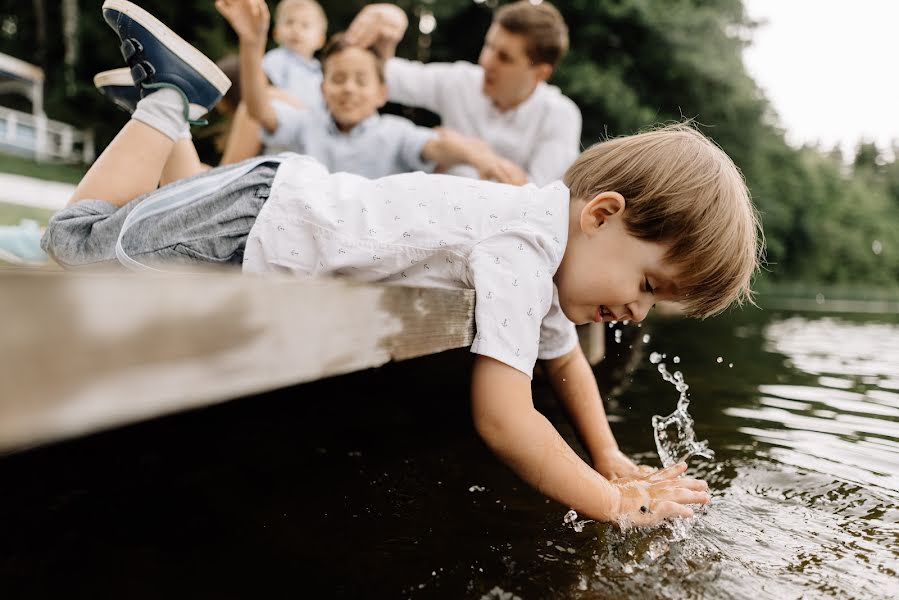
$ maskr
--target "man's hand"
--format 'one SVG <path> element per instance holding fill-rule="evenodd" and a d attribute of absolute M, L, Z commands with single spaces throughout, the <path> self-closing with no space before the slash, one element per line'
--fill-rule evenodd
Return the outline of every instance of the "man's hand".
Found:
<path fill-rule="evenodd" d="M 271 17 L 265 0 L 216 0 L 215 6 L 218 11 L 229 23 L 237 34 L 241 44 L 260 45 L 265 46 Z"/>
<path fill-rule="evenodd" d="M 698 479 L 678 477 L 687 469 L 686 463 L 680 463 L 641 478 L 631 479 L 619 479 L 611 482 L 619 492 L 618 506 L 615 512 L 616 519 L 621 527 L 654 525 L 672 517 L 691 518 L 694 511 L 686 504 L 707 504 L 710 500 L 707 482 Z"/>
<path fill-rule="evenodd" d="M 656 469 L 647 465 L 637 465 L 623 453 L 615 447 L 601 453 L 593 459 L 593 466 L 598 472 L 609 480 L 613 480 L 619 478 L 638 478 L 655 472 Z"/>
<path fill-rule="evenodd" d="M 379 3 L 365 6 L 357 15 L 347 29 L 346 36 L 349 43 L 363 47 L 375 47 L 385 60 L 394 56 L 396 47 L 403 37 L 408 26 L 408 19 L 404 11 L 394 4 Z"/>
<path fill-rule="evenodd" d="M 514 185 L 525 185 L 528 181 L 528 176 L 521 168 L 514 163 L 496 154 L 488 144 L 479 138 L 464 136 L 450 129 L 442 128 L 436 128 L 444 138 L 458 140 L 457 144 L 465 148 L 466 162 L 476 168 L 481 179 Z"/>

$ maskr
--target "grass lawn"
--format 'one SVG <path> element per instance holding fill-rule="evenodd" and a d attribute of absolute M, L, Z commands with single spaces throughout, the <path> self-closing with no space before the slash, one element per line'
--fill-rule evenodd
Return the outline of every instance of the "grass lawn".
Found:
<path fill-rule="evenodd" d="M 0 154 L 0 172 L 31 177 L 50 181 L 77 184 L 81 179 L 88 169 L 88 165 L 78 165 L 43 163 L 38 163 L 30 159 L 6 154 Z"/>

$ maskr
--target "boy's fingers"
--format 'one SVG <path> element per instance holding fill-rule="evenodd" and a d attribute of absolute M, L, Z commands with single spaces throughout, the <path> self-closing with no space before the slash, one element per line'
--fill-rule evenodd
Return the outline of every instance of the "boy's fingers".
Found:
<path fill-rule="evenodd" d="M 650 475 L 646 478 L 648 481 L 657 482 L 674 479 L 683 473 L 687 467 L 686 463 L 678 463 L 669 467 L 656 472 Z"/>
<path fill-rule="evenodd" d="M 708 492 L 691 490 L 688 489 L 676 488 L 665 494 L 667 500 L 682 504 L 705 504 L 709 503 L 711 498 Z"/>
<path fill-rule="evenodd" d="M 658 502 L 653 511 L 655 513 L 661 518 L 659 520 L 673 517 L 686 518 L 690 518 L 694 516 L 693 510 L 689 507 L 676 502 L 666 501 Z"/>

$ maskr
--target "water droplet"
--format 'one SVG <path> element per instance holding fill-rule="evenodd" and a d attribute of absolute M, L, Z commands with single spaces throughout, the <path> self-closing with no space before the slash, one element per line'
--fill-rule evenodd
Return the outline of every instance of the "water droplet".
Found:
<path fill-rule="evenodd" d="M 875 255 L 880 255 L 882 251 L 882 245 L 880 241 L 875 239 L 872 243 L 872 250 Z"/>
<path fill-rule="evenodd" d="M 816 296 L 815 300 L 817 304 L 821 305 L 825 303 L 825 298 L 823 294 L 819 292 L 819 293 L 816 294 Z"/>
<path fill-rule="evenodd" d="M 662 356 L 660 353 L 656 352 L 652 352 L 650 355 L 649 359 L 652 364 L 657 364 L 662 360 Z"/>
<path fill-rule="evenodd" d="M 720 356 L 719 355 L 716 359 L 716 362 L 720 364 L 721 363 L 723 362 L 723 358 Z"/>
<path fill-rule="evenodd" d="M 642 339 L 643 343 L 649 343 L 650 339 L 650 335 L 648 334 L 644 334 Z"/>
<path fill-rule="evenodd" d="M 733 368 L 733 363 L 729 363 L 728 366 L 729 368 Z"/>
<path fill-rule="evenodd" d="M 675 356 L 674 358 L 673 356 L 673 361 L 676 365 L 677 364 L 681 361 L 680 360 L 679 356 Z"/>

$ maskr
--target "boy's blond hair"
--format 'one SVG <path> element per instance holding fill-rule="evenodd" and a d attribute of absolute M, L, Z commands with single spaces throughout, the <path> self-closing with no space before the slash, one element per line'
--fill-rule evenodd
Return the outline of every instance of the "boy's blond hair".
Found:
<path fill-rule="evenodd" d="M 572 199 L 590 200 L 603 191 L 616 191 L 625 198 L 624 222 L 630 233 L 643 240 L 669 244 L 666 259 L 678 267 L 677 292 L 686 311 L 692 316 L 706 317 L 721 312 L 732 303 L 752 302 L 751 282 L 760 262 L 762 242 L 761 227 L 742 174 L 724 151 L 690 125 L 680 123 L 634 135 L 607 140 L 592 146 L 582 153 L 565 174 L 564 181 L 570 190 Z"/>
<path fill-rule="evenodd" d="M 321 5 L 315 0 L 280 0 L 276 6 L 275 11 L 275 21 L 277 22 L 286 11 L 294 8 L 305 7 L 309 7 L 315 9 L 322 22 L 323 31 L 327 31 L 328 22 L 326 14 Z"/>

